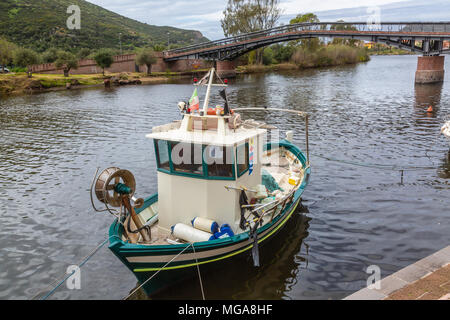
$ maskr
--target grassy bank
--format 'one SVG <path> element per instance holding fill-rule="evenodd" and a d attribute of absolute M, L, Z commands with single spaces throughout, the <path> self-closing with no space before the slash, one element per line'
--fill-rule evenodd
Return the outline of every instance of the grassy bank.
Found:
<path fill-rule="evenodd" d="M 5 95 L 15 94 L 30 93 L 49 90 L 57 88 L 66 88 L 67 83 L 69 83 L 73 86 L 88 86 L 99 85 L 103 83 L 103 79 L 102 75 L 76 75 L 65 77 L 63 75 L 41 74 L 34 74 L 32 78 L 27 77 L 26 73 L 12 73 L 10 74 L 0 74 L 0 94 Z"/>
<path fill-rule="evenodd" d="M 113 78 L 127 82 L 128 81 L 138 80 L 142 84 L 154 84 L 167 82 L 169 79 L 187 76 L 192 76 L 192 74 L 205 72 L 208 70 L 198 70 L 196 71 L 179 73 L 173 72 L 167 72 L 153 73 L 149 76 L 144 73 L 109 73 L 104 78 L 102 74 L 80 75 L 70 75 L 68 78 L 58 74 L 33 74 L 33 78 L 28 78 L 26 73 L 20 73 L 0 74 L 0 96 L 19 94 L 42 92 L 66 89 L 68 82 L 72 88 L 79 88 L 97 86 L 103 86 L 105 78 Z"/>

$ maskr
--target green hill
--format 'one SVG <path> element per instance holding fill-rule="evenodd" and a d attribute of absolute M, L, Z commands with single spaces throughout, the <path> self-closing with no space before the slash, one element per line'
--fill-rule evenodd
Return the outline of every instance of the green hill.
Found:
<path fill-rule="evenodd" d="M 49 48 L 54 47 L 72 51 L 76 51 L 83 47 L 92 49 L 105 48 L 119 49 L 119 33 L 121 33 L 122 48 L 126 51 L 139 47 L 143 47 L 151 45 L 167 45 L 168 33 L 170 34 L 170 44 L 180 46 L 207 41 L 200 32 L 169 27 L 153 26 L 130 19 L 102 8 L 98 6 L 82 0 L 0 0 L 0 35 L 17 44 L 41 52 Z M 78 5 L 81 10 L 81 30 L 68 30 L 66 23 L 69 16 L 66 9 L 71 5 Z"/>

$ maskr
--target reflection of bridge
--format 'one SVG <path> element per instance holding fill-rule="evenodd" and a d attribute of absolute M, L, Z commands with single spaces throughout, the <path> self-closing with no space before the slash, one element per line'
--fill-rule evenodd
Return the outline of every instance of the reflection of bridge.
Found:
<path fill-rule="evenodd" d="M 238 57 L 249 52 L 275 43 L 320 37 L 365 40 L 385 44 L 418 53 L 428 57 L 419 60 L 418 71 L 432 71 L 440 73 L 432 75 L 428 72 L 426 76 L 422 73 L 425 82 L 443 81 L 443 57 L 435 58 L 441 54 L 450 54 L 450 49 L 444 49 L 444 41 L 450 41 L 450 22 L 428 22 L 424 23 L 408 22 L 398 22 L 382 23 L 375 25 L 359 22 L 354 23 L 338 22 L 306 23 L 287 25 L 266 30 L 199 44 L 163 52 L 165 62 L 187 59 L 199 59 L 221 61 L 232 61 Z M 227 63 L 218 63 L 218 69 L 221 65 L 227 68 L 233 68 L 233 64 Z"/>

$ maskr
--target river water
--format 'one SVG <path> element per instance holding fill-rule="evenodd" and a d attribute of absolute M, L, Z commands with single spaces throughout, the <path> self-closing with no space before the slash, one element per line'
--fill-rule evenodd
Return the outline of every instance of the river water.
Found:
<path fill-rule="evenodd" d="M 219 272 L 203 275 L 206 299 L 341 299 L 366 285 L 367 267 L 377 265 L 384 277 L 450 244 L 450 165 L 446 158 L 449 147 L 439 131 L 450 111 L 450 59 L 446 64 L 447 75 L 443 85 L 414 86 L 417 58 L 413 56 L 372 57 L 369 63 L 325 69 L 240 76 L 230 84 L 229 99 L 233 107 L 262 107 L 292 108 L 310 113 L 310 133 L 312 177 L 304 196 L 304 205 L 277 238 L 262 247 L 261 268 L 253 269 L 250 257 L 245 256 L 230 264 L 225 264 Z M 90 206 L 89 185 L 97 167 L 117 166 L 132 171 L 138 180 L 137 196 L 147 196 L 157 191 L 154 157 L 151 141 L 144 137 L 153 127 L 178 118 L 177 101 L 189 99 L 193 86 L 185 80 L 169 84 L 58 92 L 0 99 L 0 299 L 30 299 L 65 273 L 69 265 L 77 264 L 106 238 L 112 216 L 94 213 Z M 68 290 L 64 284 L 51 299 L 122 299 L 136 286 L 135 277 L 104 246 L 81 270 L 81 290 Z M 295 141 L 304 148 L 302 122 L 288 115 L 251 113 L 247 116 L 277 124 L 282 129 L 296 129 Z M 154 298 L 200 299 L 201 295 L 197 274 L 193 269 L 192 279 Z M 405 171 L 402 184 L 400 172 L 325 160 L 319 155 L 359 164 L 395 165 L 403 168 L 424 167 L 428 169 Z M 435 108 L 432 114 L 425 112 L 430 104 Z"/>

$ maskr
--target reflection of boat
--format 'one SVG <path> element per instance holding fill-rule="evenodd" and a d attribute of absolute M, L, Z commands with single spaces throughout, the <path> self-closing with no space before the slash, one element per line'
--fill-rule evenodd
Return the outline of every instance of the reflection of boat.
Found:
<path fill-rule="evenodd" d="M 449 145 L 450 143 L 450 121 L 447 121 L 441 129 L 441 133 L 445 136 L 446 136 L 449 141 Z"/>
<path fill-rule="evenodd" d="M 179 104 L 184 119 L 154 128 L 147 137 L 154 140 L 158 177 L 158 193 L 144 200 L 133 197 L 136 185 L 133 175 L 128 171 L 113 167 L 103 171 L 95 181 L 95 194 L 106 206 L 106 210 L 118 217 L 110 228 L 110 249 L 135 275 L 148 295 L 173 283 L 201 265 L 220 266 L 220 262 L 250 251 L 255 265 L 259 265 L 258 244 L 274 236 L 287 222 L 300 202 L 300 198 L 308 182 L 310 173 L 309 160 L 298 147 L 292 144 L 292 136 L 276 143 L 263 143 L 268 125 L 250 120 L 242 121 L 239 113 L 255 108 L 229 110 L 225 89 L 220 93 L 225 101 L 224 106 L 215 108 L 215 115 L 208 106 L 211 90 L 213 86 L 226 87 L 225 83 L 213 85 L 214 68 L 197 85 L 208 85 L 203 110 L 200 110 L 196 89 L 189 107 Z M 305 117 L 307 126 L 307 115 L 299 111 L 282 110 Z M 255 109 L 261 112 L 271 111 L 271 109 Z"/>

